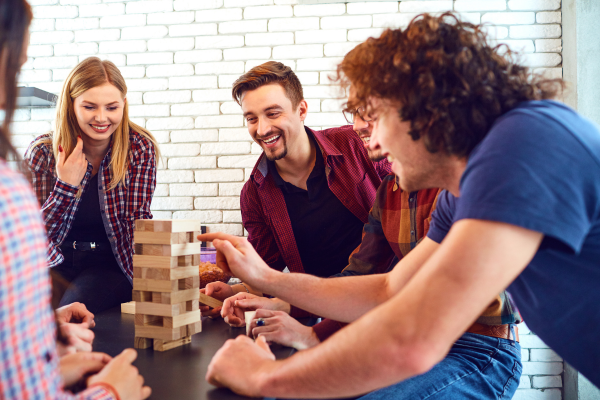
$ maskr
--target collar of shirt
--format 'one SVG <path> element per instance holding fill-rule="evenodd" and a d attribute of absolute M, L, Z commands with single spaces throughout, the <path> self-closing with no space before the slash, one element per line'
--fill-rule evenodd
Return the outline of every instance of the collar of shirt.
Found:
<path fill-rule="evenodd" d="M 311 184 L 324 174 L 324 158 L 320 148 L 315 141 L 313 133 L 307 130 L 309 139 L 316 147 L 316 157 L 315 164 L 307 180 L 307 186 L 309 198 L 311 198 L 312 186 Z M 274 181 L 279 188 L 287 193 L 301 193 L 306 191 L 282 179 L 278 171 L 275 162 L 267 160 L 268 170 L 272 175 Z"/>

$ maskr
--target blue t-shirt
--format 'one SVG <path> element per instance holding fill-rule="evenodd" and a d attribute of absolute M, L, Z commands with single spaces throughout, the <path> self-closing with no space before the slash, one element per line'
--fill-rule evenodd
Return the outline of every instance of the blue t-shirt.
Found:
<path fill-rule="evenodd" d="M 454 221 L 467 218 L 503 222 L 543 233 L 544 238 L 539 249 L 529 265 L 507 289 L 515 301 L 526 323 L 545 342 L 596 385 L 600 386 L 600 133 L 597 127 L 563 104 L 548 100 L 524 102 L 498 119 L 486 137 L 472 152 L 460 182 L 460 197 L 456 198 L 446 191 L 440 194 L 427 237 L 439 243 L 446 235 Z"/>

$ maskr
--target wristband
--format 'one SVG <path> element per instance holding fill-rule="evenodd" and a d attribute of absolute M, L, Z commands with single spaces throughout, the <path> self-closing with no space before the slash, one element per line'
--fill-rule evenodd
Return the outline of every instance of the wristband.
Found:
<path fill-rule="evenodd" d="M 88 388 L 97 387 L 95 386 L 100 386 L 102 387 L 109 392 L 110 392 L 115 400 L 121 400 L 118 394 L 118 393 L 114 387 L 108 383 L 104 382 L 97 382 L 88 386 Z"/>
<path fill-rule="evenodd" d="M 245 288 L 245 289 L 247 293 L 250 293 L 248 289 L 244 283 L 242 282 L 239 283 Z"/>

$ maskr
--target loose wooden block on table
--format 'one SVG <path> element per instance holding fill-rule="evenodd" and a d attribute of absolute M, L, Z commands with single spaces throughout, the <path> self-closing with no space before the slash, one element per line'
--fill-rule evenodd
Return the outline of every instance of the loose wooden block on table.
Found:
<path fill-rule="evenodd" d="M 195 243 L 173 244 L 169 245 L 159 244 L 151 244 L 135 243 L 134 247 L 135 249 L 135 254 L 151 256 L 163 256 L 167 257 L 191 255 L 200 254 L 201 250 L 201 245 L 200 241 Z"/>
<path fill-rule="evenodd" d="M 250 326 L 251 322 L 254 318 L 256 313 L 256 311 L 248 311 L 244 313 L 245 315 L 246 331 L 246 335 L 249 336 L 250 332 Z"/>
<path fill-rule="evenodd" d="M 181 232 L 192 232 L 201 231 L 201 223 L 197 220 L 186 220 L 182 219 L 172 220 L 160 220 L 155 219 L 151 220 L 135 220 L 135 231 L 164 232 L 170 232 L 174 233 Z"/>
<path fill-rule="evenodd" d="M 200 293 L 199 298 L 199 302 L 210 307 L 215 308 L 221 307 L 224 303 L 220 301 L 203 293 Z"/>
<path fill-rule="evenodd" d="M 134 301 L 129 301 L 131 302 L 123 303 L 121 305 L 121 311 L 122 313 L 131 314 L 135 314 L 135 306 L 136 302 Z"/>
<path fill-rule="evenodd" d="M 153 339 L 141 337 L 135 337 L 134 340 L 134 348 L 141 349 L 145 349 L 153 346 Z"/>

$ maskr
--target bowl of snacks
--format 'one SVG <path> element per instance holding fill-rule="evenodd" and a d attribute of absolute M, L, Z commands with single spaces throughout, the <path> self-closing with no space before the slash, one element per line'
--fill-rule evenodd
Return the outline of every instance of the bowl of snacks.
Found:
<path fill-rule="evenodd" d="M 217 281 L 227 283 L 231 277 L 231 275 L 224 273 L 216 264 L 216 248 L 201 248 L 199 271 L 200 279 L 200 288 L 204 288 L 209 283 Z"/>

